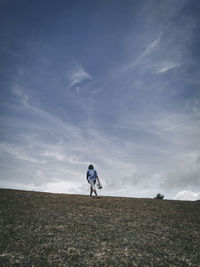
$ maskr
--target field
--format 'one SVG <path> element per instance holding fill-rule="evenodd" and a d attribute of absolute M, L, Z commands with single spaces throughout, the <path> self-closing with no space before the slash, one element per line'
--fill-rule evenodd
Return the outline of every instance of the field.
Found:
<path fill-rule="evenodd" d="M 88 196 L 46 193 L 0 189 L 0 266 L 157 266 L 200 266 L 200 201 L 191 202 L 187 201 L 181 201 L 146 199 L 110 197 L 89 198 Z"/>

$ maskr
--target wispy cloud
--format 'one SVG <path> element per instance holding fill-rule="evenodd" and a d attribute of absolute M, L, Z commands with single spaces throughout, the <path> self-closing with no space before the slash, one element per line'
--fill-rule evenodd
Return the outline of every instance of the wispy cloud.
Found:
<path fill-rule="evenodd" d="M 145 49 L 140 56 L 140 60 L 141 59 L 149 55 L 158 45 L 160 41 L 161 35 L 160 33 L 158 36 L 158 37 L 148 44 Z"/>
<path fill-rule="evenodd" d="M 45 161 L 40 161 L 31 156 L 22 148 L 18 146 L 6 143 L 0 143 L 0 148 L 1 150 L 0 154 L 4 154 L 6 153 L 10 154 L 10 155 L 15 157 L 20 160 L 25 161 L 31 162 L 34 163 L 45 163 Z"/>
<path fill-rule="evenodd" d="M 80 63 L 75 63 L 69 68 L 71 68 L 67 73 L 67 77 L 66 75 L 68 82 L 69 80 L 69 84 L 68 88 L 76 87 L 76 90 L 78 90 L 80 89 L 79 85 L 82 84 L 80 83 L 86 80 L 90 80 L 92 79 L 89 73 L 84 69 Z"/>
<path fill-rule="evenodd" d="M 152 126 L 148 125 L 150 126 L 146 129 L 149 131 L 157 135 L 161 138 L 167 140 L 167 139 L 172 143 L 186 147 L 185 146 L 185 145 L 189 144 L 194 148 L 198 148 L 196 147 L 200 145 L 198 135 L 199 137 L 200 131 L 199 122 L 199 118 L 198 116 L 194 116 L 194 114 L 184 113 L 176 113 L 169 112 L 165 113 L 161 113 L 156 115 L 152 121 Z"/>
<path fill-rule="evenodd" d="M 191 200 L 195 201 L 196 200 L 200 200 L 200 192 L 196 193 L 191 191 L 181 191 L 177 193 L 174 198 L 176 200 Z"/>
<path fill-rule="evenodd" d="M 25 107 L 27 107 L 31 108 L 31 106 L 29 104 L 29 99 L 28 95 L 24 93 L 21 89 L 21 87 L 16 84 L 15 83 L 12 87 L 12 90 L 14 94 L 18 97 L 19 97 L 20 100 Z"/>
<path fill-rule="evenodd" d="M 144 49 L 140 54 L 136 56 L 136 58 L 124 66 L 122 68 L 123 71 L 129 70 L 130 69 L 136 67 L 141 64 L 144 65 L 145 58 L 151 55 L 151 54 L 158 46 L 160 42 L 161 36 L 161 34 L 159 34 L 157 38 L 152 41 L 148 42 L 148 43 Z"/>
<path fill-rule="evenodd" d="M 37 106 L 32 103 L 31 104 L 30 98 L 27 93 L 24 92 L 23 88 L 19 87 L 18 85 L 14 85 L 13 88 L 13 93 L 17 96 L 24 107 L 29 115 L 30 115 L 32 118 L 33 114 L 37 117 L 37 120 L 42 120 L 44 126 L 50 128 L 55 130 L 53 131 L 64 132 L 69 136 L 67 137 L 79 138 L 79 128 L 71 124 L 64 122 L 58 117 L 53 114 L 51 114 L 48 112 Z"/>
<path fill-rule="evenodd" d="M 163 73 L 175 68 L 175 67 L 179 66 L 176 64 L 171 62 L 168 62 L 161 64 L 161 66 L 157 68 L 156 73 L 155 71 L 156 74 L 161 73 Z"/>

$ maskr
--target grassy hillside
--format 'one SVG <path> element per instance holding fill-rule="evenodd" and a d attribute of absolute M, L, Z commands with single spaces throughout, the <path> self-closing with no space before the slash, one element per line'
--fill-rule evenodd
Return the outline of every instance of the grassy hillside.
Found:
<path fill-rule="evenodd" d="M 91 198 L 86 196 L 44 193 L 0 189 L 0 266 L 200 266 L 200 202 L 178 201 L 109 197 Z"/>

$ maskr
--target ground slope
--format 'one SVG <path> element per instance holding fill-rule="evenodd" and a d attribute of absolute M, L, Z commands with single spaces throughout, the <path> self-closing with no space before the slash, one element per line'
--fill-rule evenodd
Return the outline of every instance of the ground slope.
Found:
<path fill-rule="evenodd" d="M 200 266 L 200 202 L 178 201 L 110 197 L 90 198 L 86 196 L 34 192 L 0 189 L 0 266 Z"/>

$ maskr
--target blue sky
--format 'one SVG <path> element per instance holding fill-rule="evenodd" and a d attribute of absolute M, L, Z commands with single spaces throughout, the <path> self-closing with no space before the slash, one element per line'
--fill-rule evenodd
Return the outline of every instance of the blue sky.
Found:
<path fill-rule="evenodd" d="M 0 84 L 1 88 L 0 113 L 0 187 L 63 193 L 88 194 L 89 189 L 84 175 L 90 163 L 94 164 L 103 185 L 102 195 L 141 197 L 153 197 L 159 192 L 164 194 L 168 199 L 189 199 L 194 200 L 200 198 L 200 49 L 200 3 L 196 0 L 130 1 L 126 0 L 94 1 L 28 1 L 0 0 Z"/>

